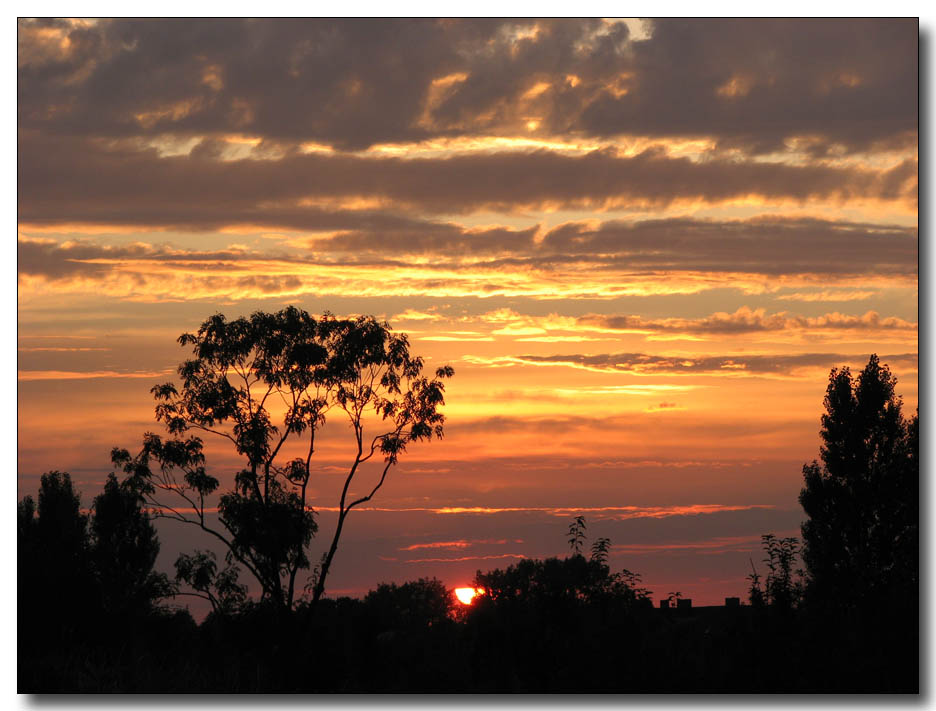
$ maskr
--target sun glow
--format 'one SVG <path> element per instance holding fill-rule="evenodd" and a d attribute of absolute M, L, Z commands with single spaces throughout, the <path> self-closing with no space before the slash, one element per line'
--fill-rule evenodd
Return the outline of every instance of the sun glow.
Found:
<path fill-rule="evenodd" d="M 454 591 L 457 598 L 462 604 L 467 605 L 472 604 L 474 598 L 484 592 L 482 588 L 462 587 L 464 588 L 456 588 Z"/>

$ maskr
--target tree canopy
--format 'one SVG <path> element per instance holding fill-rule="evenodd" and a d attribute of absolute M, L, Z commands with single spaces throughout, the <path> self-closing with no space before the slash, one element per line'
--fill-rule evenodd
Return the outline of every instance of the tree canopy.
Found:
<path fill-rule="evenodd" d="M 821 423 L 821 462 L 814 461 L 803 468 L 805 485 L 798 498 L 808 518 L 802 525 L 804 546 L 802 552 L 808 575 L 808 590 L 814 597 L 846 605 L 878 600 L 883 596 L 916 589 L 918 583 L 919 503 L 918 416 L 904 419 L 901 398 L 895 394 L 896 379 L 886 365 L 881 365 L 877 356 L 872 355 L 867 365 L 855 378 L 847 367 L 831 370 Z"/>
<path fill-rule="evenodd" d="M 143 509 L 143 495 L 128 482 L 120 483 L 112 473 L 106 481 L 103 492 L 94 499 L 93 512 L 90 522 L 92 562 L 99 578 L 104 607 L 111 614 L 123 614 L 133 611 L 146 611 L 159 599 L 169 596 L 174 591 L 165 575 L 153 572 L 160 546 L 155 529 L 149 517 Z"/>
<path fill-rule="evenodd" d="M 317 434 L 332 414 L 344 415 L 353 430 L 352 457 L 341 493 L 335 535 L 315 572 L 314 599 L 320 598 L 349 511 L 374 497 L 409 443 L 443 436 L 444 379 L 454 375 L 451 366 L 439 367 L 432 378 L 423 375 L 424 360 L 410 354 L 408 338 L 370 316 L 341 320 L 327 313 L 319 319 L 293 306 L 274 313 L 259 312 L 229 321 L 219 313 L 204 321 L 196 333 L 184 333 L 178 340 L 183 347 L 191 347 L 193 357 L 179 365 L 181 388 L 170 382 L 153 387 L 157 420 L 165 425 L 167 437 L 146 432 L 141 451 L 134 457 L 125 449 L 114 449 L 112 459 L 131 477 L 158 515 L 200 527 L 226 545 L 228 564 L 245 566 L 261 585 L 263 599 L 291 608 L 296 597 L 298 571 L 311 568 L 308 548 L 318 526 L 307 499 Z M 233 488 L 217 495 L 221 482 L 206 467 L 203 436 L 212 436 L 231 445 L 244 464 L 234 477 Z M 177 566 L 182 580 L 205 582 L 215 574 L 208 558 L 193 558 Z M 351 484 L 362 465 L 376 456 L 384 460 L 376 480 L 358 494 Z M 208 517 L 211 496 L 217 496 L 220 528 L 212 525 Z M 236 591 L 236 568 L 224 569 L 223 586 Z M 302 442 L 303 455 L 287 458 L 288 443 Z"/>

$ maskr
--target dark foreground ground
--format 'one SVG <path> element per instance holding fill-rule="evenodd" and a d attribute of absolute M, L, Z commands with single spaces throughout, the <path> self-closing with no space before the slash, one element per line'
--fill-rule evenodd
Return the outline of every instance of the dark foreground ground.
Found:
<path fill-rule="evenodd" d="M 157 611 L 133 618 L 83 619 L 79 616 L 53 625 L 20 616 L 19 625 L 18 685 L 20 693 L 50 692 L 286 692 L 555 692 L 676 693 L 699 692 L 840 692 L 914 693 L 918 692 L 918 613 L 913 606 L 890 608 L 869 616 L 822 611 L 711 607 L 686 610 L 661 610 L 606 600 L 541 599 L 534 601 L 480 599 L 468 609 L 432 597 L 432 590 L 384 585 L 365 599 L 323 600 L 311 621 L 303 608 L 292 613 L 255 606 L 229 617 L 212 616 L 198 626 L 185 611 Z"/>

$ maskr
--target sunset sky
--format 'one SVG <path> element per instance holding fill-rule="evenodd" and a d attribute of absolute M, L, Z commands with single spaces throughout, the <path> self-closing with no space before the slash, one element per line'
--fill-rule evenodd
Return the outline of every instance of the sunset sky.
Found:
<path fill-rule="evenodd" d="M 362 594 L 380 583 L 434 575 L 453 587 L 469 584 L 475 571 L 568 552 L 565 533 L 573 516 L 585 514 L 590 536 L 612 538 L 611 567 L 639 572 L 656 599 L 676 590 L 700 605 L 745 595 L 751 558 L 761 567 L 760 534 L 799 535 L 802 464 L 819 456 L 819 419 L 830 368 L 842 364 L 859 370 L 875 352 L 896 374 L 907 415 L 918 406 L 918 29 L 916 20 L 253 20 L 18 22 L 18 498 L 36 492 L 43 471 L 70 471 L 87 506 L 104 485 L 111 447 L 138 448 L 144 431 L 159 432 L 149 388 L 170 378 L 187 354 L 174 340 L 217 311 L 231 318 L 294 304 L 312 313 L 373 314 L 404 333 L 432 367 L 450 363 L 444 440 L 412 447 L 368 509 L 352 512 L 329 581 L 329 594 Z M 327 426 L 312 478 L 321 531 L 313 543 L 313 560 L 326 548 L 352 445 L 348 429 L 337 420 Z M 168 572 L 180 551 L 211 547 L 210 540 L 162 521 L 160 567 Z M 211 471 L 228 483 L 238 466 L 232 452 L 214 445 L 208 449 Z M 374 485 L 366 470 L 358 489 Z"/>

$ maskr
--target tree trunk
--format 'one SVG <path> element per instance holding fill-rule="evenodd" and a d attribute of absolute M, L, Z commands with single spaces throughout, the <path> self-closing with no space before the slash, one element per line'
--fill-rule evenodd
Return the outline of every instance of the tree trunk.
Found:
<path fill-rule="evenodd" d="M 313 594 L 312 604 L 310 609 L 313 611 L 318 601 L 324 592 L 325 581 L 338 546 L 340 536 L 345 518 L 348 514 L 347 510 L 340 513 L 334 537 L 327 555 L 323 563 L 317 579 Z"/>

